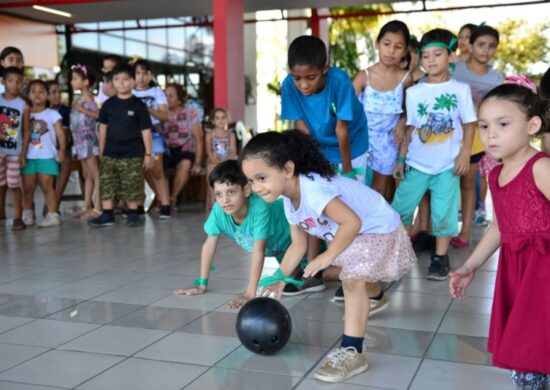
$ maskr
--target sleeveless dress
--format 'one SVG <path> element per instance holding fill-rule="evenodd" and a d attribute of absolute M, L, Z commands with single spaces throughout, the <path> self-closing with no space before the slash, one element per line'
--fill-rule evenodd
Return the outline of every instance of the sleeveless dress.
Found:
<path fill-rule="evenodd" d="M 518 175 L 505 185 L 499 186 L 498 179 L 502 169 L 502 165 L 495 167 L 489 175 L 489 183 L 501 237 L 501 244 L 489 333 L 488 349 L 493 355 L 493 364 L 498 367 L 527 372 L 550 373 L 550 201 L 537 189 L 533 175 L 533 164 L 541 158 L 550 157 L 546 154 L 539 152 L 528 161 Z"/>
<path fill-rule="evenodd" d="M 70 128 L 73 140 L 72 153 L 77 160 L 84 160 L 99 155 L 99 149 L 98 136 L 96 132 L 96 119 L 72 108 L 70 115 Z M 93 102 L 84 102 L 83 107 L 92 111 L 98 111 L 97 103 Z M 83 99 L 80 97 L 79 101 Z"/>
<path fill-rule="evenodd" d="M 230 132 L 228 135 L 223 137 L 216 137 L 213 133 L 211 139 L 211 149 L 217 157 L 220 162 L 227 160 L 229 156 L 230 152 Z"/>
<path fill-rule="evenodd" d="M 395 144 L 392 131 L 397 124 L 403 111 L 403 83 L 410 73 L 406 72 L 404 76 L 396 87 L 389 91 L 376 91 L 370 84 L 368 70 L 365 70 L 367 78 L 367 84 L 365 88 L 358 97 L 363 106 L 367 119 L 369 142 L 368 157 L 368 165 L 376 172 L 386 175 L 391 175 L 395 166 L 398 152 L 398 145 Z"/>

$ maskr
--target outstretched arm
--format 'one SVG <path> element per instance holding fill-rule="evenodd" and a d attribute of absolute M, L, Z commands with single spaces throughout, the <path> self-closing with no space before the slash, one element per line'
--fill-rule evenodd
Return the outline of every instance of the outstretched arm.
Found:
<path fill-rule="evenodd" d="M 248 285 L 246 291 L 238 297 L 231 300 L 228 304 L 229 308 L 238 308 L 245 304 L 249 300 L 255 298 L 264 263 L 265 257 L 266 240 L 256 240 L 254 243 L 252 255 L 252 261 L 249 276 Z"/>
<path fill-rule="evenodd" d="M 200 275 L 198 285 L 192 288 L 187 288 L 174 290 L 174 294 L 179 295 L 194 295 L 201 294 L 205 293 L 207 289 L 208 279 L 210 271 L 213 261 L 217 245 L 218 240 L 218 236 L 208 236 L 204 243 L 202 247 L 201 255 L 200 268 Z"/>

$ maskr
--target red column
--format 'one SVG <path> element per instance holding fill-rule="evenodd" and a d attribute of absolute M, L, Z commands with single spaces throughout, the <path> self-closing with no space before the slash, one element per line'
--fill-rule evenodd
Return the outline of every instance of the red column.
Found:
<path fill-rule="evenodd" d="M 214 104 L 228 109 L 231 114 L 231 121 L 244 120 L 245 92 L 244 59 L 244 0 L 213 0 L 214 34 Z"/>

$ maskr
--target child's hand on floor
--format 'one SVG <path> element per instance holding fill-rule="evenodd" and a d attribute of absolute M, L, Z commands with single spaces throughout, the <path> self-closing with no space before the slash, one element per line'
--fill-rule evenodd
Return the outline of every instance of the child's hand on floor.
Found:
<path fill-rule="evenodd" d="M 475 275 L 475 271 L 470 268 L 466 266 L 463 266 L 458 269 L 450 273 L 450 277 L 449 284 L 450 292 L 453 298 L 461 299 L 466 297 L 466 291 L 468 287 L 473 279 Z"/>
<path fill-rule="evenodd" d="M 207 291 L 205 286 L 197 286 L 197 287 L 185 289 L 177 289 L 172 292 L 176 295 L 198 295 L 203 294 Z"/>
<path fill-rule="evenodd" d="M 285 283 L 284 281 L 280 281 L 280 282 L 270 285 L 267 286 L 262 289 L 260 293 L 260 296 L 265 297 L 269 297 L 274 298 L 278 300 L 282 298 L 282 294 Z"/>
<path fill-rule="evenodd" d="M 244 305 L 247 302 L 253 298 L 249 296 L 245 293 L 246 294 L 242 294 L 239 296 L 230 300 L 227 304 L 227 306 L 231 309 L 238 309 Z"/>

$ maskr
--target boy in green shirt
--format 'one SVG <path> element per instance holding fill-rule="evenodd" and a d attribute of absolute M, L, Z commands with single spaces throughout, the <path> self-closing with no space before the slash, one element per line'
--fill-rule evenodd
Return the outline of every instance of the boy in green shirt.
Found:
<path fill-rule="evenodd" d="M 264 262 L 265 256 L 273 256 L 280 262 L 291 242 L 289 225 L 284 214 L 282 199 L 268 204 L 259 196 L 252 194 L 246 178 L 235 160 L 228 160 L 219 164 L 213 169 L 208 178 L 214 194 L 216 202 L 204 226 L 204 230 L 208 236 L 203 245 L 201 255 L 200 277 L 196 279 L 194 288 L 178 289 L 173 292 L 177 295 L 194 295 L 206 293 L 209 273 L 212 264 L 219 236 L 225 234 L 245 250 L 252 253 L 252 265 L 250 271 L 248 285 L 245 292 L 228 303 L 229 308 L 238 308 L 251 299 L 255 297 Z"/>

